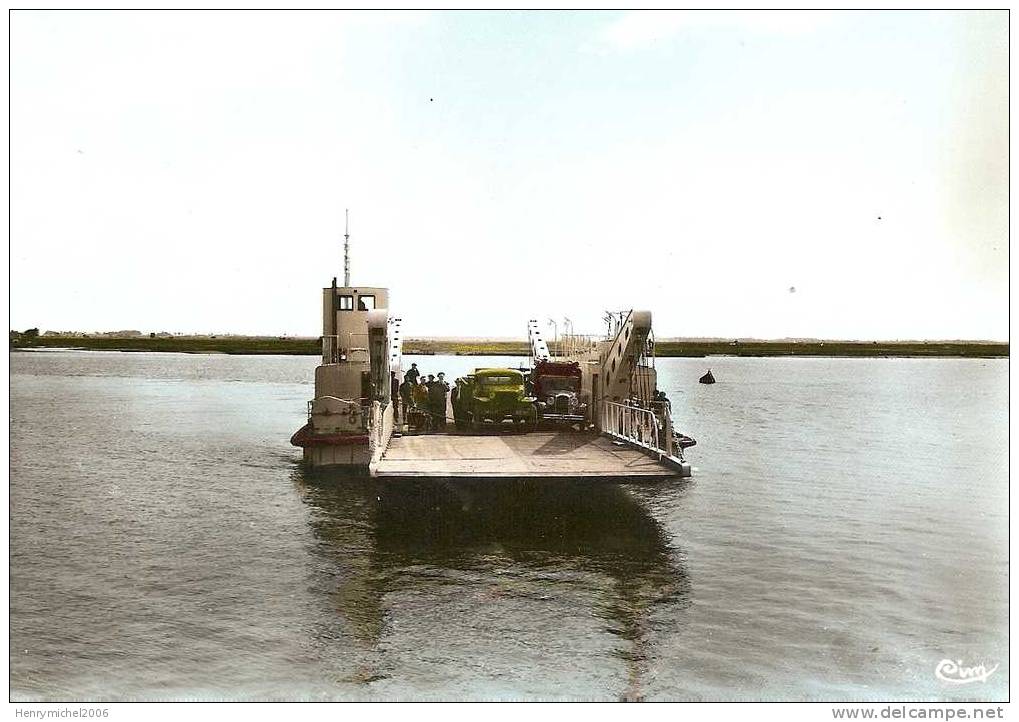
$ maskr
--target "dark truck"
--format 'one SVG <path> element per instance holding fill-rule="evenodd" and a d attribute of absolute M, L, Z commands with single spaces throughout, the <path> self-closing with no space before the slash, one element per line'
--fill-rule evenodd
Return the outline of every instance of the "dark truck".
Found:
<path fill-rule="evenodd" d="M 524 375 L 520 370 L 501 368 L 478 368 L 474 373 L 457 379 L 451 400 L 456 428 L 460 430 L 473 430 L 486 425 L 500 425 L 508 421 L 516 428 L 535 429 L 538 419 L 538 411 L 534 403 L 535 399 L 527 394 Z"/>
<path fill-rule="evenodd" d="M 533 394 L 537 399 L 536 405 L 543 421 L 573 425 L 582 424 L 588 420 L 588 412 L 587 405 L 581 401 L 581 368 L 577 362 L 543 360 L 537 362 L 530 376 Z"/>

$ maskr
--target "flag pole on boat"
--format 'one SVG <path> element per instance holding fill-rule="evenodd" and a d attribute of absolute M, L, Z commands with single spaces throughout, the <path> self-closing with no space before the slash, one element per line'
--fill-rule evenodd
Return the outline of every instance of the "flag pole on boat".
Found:
<path fill-rule="evenodd" d="M 350 271 L 349 248 L 349 209 L 345 209 L 344 260 L 344 287 L 350 287 Z"/>

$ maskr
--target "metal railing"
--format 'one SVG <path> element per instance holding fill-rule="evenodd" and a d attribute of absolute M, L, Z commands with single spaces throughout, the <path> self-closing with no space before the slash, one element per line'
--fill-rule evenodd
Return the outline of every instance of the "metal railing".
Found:
<path fill-rule="evenodd" d="M 667 455 L 668 452 L 663 443 L 659 421 L 655 413 L 651 409 L 610 401 L 602 401 L 601 430 L 612 437 L 632 443 L 660 455 Z"/>
<path fill-rule="evenodd" d="M 591 351 L 595 348 L 596 342 L 592 336 L 581 334 L 575 334 L 571 333 L 562 335 L 554 345 L 556 355 L 567 358 Z"/>
<path fill-rule="evenodd" d="M 362 426 L 365 426 L 365 420 L 369 418 L 371 409 L 372 399 L 363 398 L 358 400 L 352 400 L 340 399 L 349 403 L 359 403 L 360 413 L 362 421 Z M 314 400 L 309 400 L 307 403 L 307 421 L 312 422 Z"/>
<path fill-rule="evenodd" d="M 605 340 L 614 340 L 622 329 L 628 319 L 632 309 L 628 311 L 606 311 L 603 318 L 607 325 L 605 336 Z"/>

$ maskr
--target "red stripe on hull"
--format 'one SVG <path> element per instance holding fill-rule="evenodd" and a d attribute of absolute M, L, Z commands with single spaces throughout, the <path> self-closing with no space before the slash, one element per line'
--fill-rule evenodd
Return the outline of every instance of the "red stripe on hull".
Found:
<path fill-rule="evenodd" d="M 290 441 L 292 445 L 303 448 L 321 446 L 335 446 L 368 445 L 370 437 L 366 434 L 315 434 L 311 428 L 312 424 L 308 423 L 294 434 Z"/>

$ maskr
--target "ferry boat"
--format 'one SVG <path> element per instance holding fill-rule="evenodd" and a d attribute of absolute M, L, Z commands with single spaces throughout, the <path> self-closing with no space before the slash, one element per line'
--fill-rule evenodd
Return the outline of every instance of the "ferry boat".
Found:
<path fill-rule="evenodd" d="M 307 423 L 292 436 L 291 443 L 303 449 L 303 461 L 312 468 L 333 467 L 348 473 L 385 477 L 429 477 L 655 478 L 691 476 L 691 467 L 684 457 L 684 449 L 696 442 L 673 430 L 670 403 L 658 389 L 650 311 L 637 310 L 607 314 L 607 333 L 600 340 L 568 334 L 557 345 L 559 353 L 553 357 L 536 320 L 528 322 L 532 386 L 548 397 L 533 399 L 537 417 L 550 425 L 528 425 L 527 433 L 499 434 L 465 432 L 463 425 L 441 425 L 441 432 L 415 436 L 398 413 L 398 385 L 403 381 L 401 319 L 391 314 L 388 288 L 350 285 L 349 254 L 345 252 L 343 287 L 335 279 L 322 292 L 322 359 L 315 371 L 315 393 L 307 408 Z M 565 426 L 548 426 L 563 421 Z"/>

